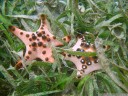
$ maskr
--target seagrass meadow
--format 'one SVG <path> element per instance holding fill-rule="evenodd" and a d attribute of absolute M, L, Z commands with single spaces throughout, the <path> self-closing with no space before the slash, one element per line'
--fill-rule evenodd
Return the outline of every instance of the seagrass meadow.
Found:
<path fill-rule="evenodd" d="M 128 94 L 128 0 L 0 0 L 0 96 L 127 96 Z M 80 45 L 79 42 L 83 42 Z"/>

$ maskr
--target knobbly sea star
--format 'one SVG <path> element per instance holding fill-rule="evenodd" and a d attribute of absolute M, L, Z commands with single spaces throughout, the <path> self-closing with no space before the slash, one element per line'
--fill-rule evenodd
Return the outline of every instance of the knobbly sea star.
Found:
<path fill-rule="evenodd" d="M 63 59 L 68 60 L 74 63 L 78 71 L 77 72 L 77 77 L 80 78 L 84 76 L 85 75 L 97 70 L 101 69 L 100 63 L 99 65 L 98 62 L 98 58 L 97 56 L 93 56 L 92 58 L 92 56 L 88 57 L 73 55 L 69 54 L 65 52 L 63 52 L 64 57 L 66 57 Z M 95 46 L 94 45 L 89 43 L 90 42 L 86 42 L 84 37 L 82 36 L 83 37 L 79 37 L 76 43 L 72 48 L 72 51 L 88 52 L 96 52 Z M 65 36 L 65 41 L 68 42 L 70 41 L 67 36 L 66 38 Z"/>
<path fill-rule="evenodd" d="M 59 41 L 57 40 L 55 36 L 50 33 L 51 31 L 49 24 L 46 18 L 46 15 L 42 15 L 40 16 L 41 22 L 41 24 L 39 28 L 36 32 L 31 32 L 25 31 L 20 29 L 15 26 L 9 26 L 9 30 L 20 39 L 21 39 L 23 43 L 24 43 L 26 47 L 26 51 L 24 57 L 24 58 L 26 61 L 30 61 L 35 59 L 38 58 L 45 62 L 48 62 L 53 63 L 54 61 L 54 59 L 52 55 L 52 50 L 51 45 L 58 46 L 62 46 L 63 44 Z"/>

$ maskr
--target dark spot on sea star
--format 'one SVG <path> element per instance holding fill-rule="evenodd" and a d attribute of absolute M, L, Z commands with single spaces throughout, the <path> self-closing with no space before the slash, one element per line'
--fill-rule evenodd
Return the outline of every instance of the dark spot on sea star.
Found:
<path fill-rule="evenodd" d="M 15 31 L 15 27 L 13 26 L 9 26 L 9 28 L 11 31 Z"/>
<path fill-rule="evenodd" d="M 36 40 L 39 41 L 39 39 Z"/>
<path fill-rule="evenodd" d="M 32 33 L 32 38 L 34 41 L 37 37 L 36 38 L 35 34 L 33 35 Z"/>
<path fill-rule="evenodd" d="M 45 31 L 42 31 L 42 34 L 45 34 Z"/>
<path fill-rule="evenodd" d="M 54 37 L 53 35 L 53 39 L 56 39 L 55 35 Z"/>
<path fill-rule="evenodd" d="M 37 36 L 40 37 L 43 35 L 41 33 L 37 33 Z"/>
<path fill-rule="evenodd" d="M 44 35 L 42 35 L 42 39 L 45 40 L 47 37 Z"/>
<path fill-rule="evenodd" d="M 23 32 L 20 32 L 20 35 L 23 35 Z"/>
<path fill-rule="evenodd" d="M 85 60 L 83 59 L 82 58 L 80 62 L 83 64 L 85 63 Z"/>
<path fill-rule="evenodd" d="M 91 61 L 85 62 L 88 64 L 86 65 L 91 65 L 92 64 Z"/>
<path fill-rule="evenodd" d="M 31 54 L 33 52 L 29 51 L 28 50 L 28 54 Z"/>
<path fill-rule="evenodd" d="M 68 57 L 71 57 L 71 54 L 68 54 Z"/>
<path fill-rule="evenodd" d="M 88 67 L 86 65 L 82 65 L 82 68 L 85 69 Z"/>
<path fill-rule="evenodd" d="M 29 41 L 32 41 L 32 38 L 29 38 Z"/>
<path fill-rule="evenodd" d="M 50 59 L 47 57 L 44 59 L 47 61 Z"/>
<path fill-rule="evenodd" d="M 46 54 L 46 51 L 43 51 L 42 54 Z"/>
<path fill-rule="evenodd" d="M 26 37 L 29 37 L 29 34 L 26 34 Z"/>
<path fill-rule="evenodd" d="M 32 45 L 34 48 L 36 46 L 36 42 L 33 42 Z"/>
<path fill-rule="evenodd" d="M 29 56 L 26 56 L 26 59 L 29 59 Z"/>
<path fill-rule="evenodd" d="M 50 42 L 52 40 L 49 38 L 47 38 L 47 41 Z"/>
<path fill-rule="evenodd" d="M 38 46 L 42 46 L 43 45 L 42 42 L 38 42 Z"/>
<path fill-rule="evenodd" d="M 87 57 L 85 58 L 86 62 L 87 65 L 91 65 L 92 64 L 89 57 Z"/>

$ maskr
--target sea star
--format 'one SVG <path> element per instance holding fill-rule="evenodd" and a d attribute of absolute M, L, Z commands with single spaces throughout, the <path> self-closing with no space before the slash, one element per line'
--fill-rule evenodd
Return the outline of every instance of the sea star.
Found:
<path fill-rule="evenodd" d="M 77 77 L 80 78 L 84 76 L 86 74 L 88 74 L 96 70 L 102 69 L 101 68 L 101 67 L 99 63 L 98 62 L 98 57 L 96 56 L 85 57 L 83 56 L 72 55 L 65 52 L 63 52 L 64 58 L 66 60 L 68 60 L 74 63 L 78 71 L 77 72 Z M 85 40 L 83 36 L 81 37 L 79 37 L 76 43 L 72 48 L 73 51 L 88 52 L 96 52 L 95 46 L 94 45 L 89 43 L 90 42 L 85 42 Z M 69 41 L 67 42 L 71 41 L 65 37 L 67 39 L 64 41 Z"/>
<path fill-rule="evenodd" d="M 47 20 L 46 15 L 42 15 L 40 16 L 41 22 L 41 24 L 39 28 L 36 32 L 31 32 L 25 31 L 20 29 L 15 26 L 9 26 L 9 30 L 14 34 L 20 39 L 21 39 L 23 43 L 24 43 L 26 47 L 26 51 L 24 57 L 24 58 L 26 61 L 30 61 L 35 59 L 38 58 L 45 62 L 49 62 L 52 63 L 54 62 L 54 58 L 53 58 L 51 45 L 58 46 L 62 46 L 63 44 L 59 41 L 57 40 L 55 36 L 50 33 L 51 31 L 49 24 Z"/>

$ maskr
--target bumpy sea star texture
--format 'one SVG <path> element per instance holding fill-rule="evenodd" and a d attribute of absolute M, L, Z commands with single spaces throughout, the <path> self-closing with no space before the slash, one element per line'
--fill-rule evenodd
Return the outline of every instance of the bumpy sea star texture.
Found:
<path fill-rule="evenodd" d="M 77 70 L 77 74 L 78 78 L 80 78 L 84 76 L 86 74 L 88 74 L 94 71 L 101 69 L 100 63 L 99 65 L 98 62 L 98 57 L 96 56 L 85 57 L 83 56 L 77 56 L 69 54 L 64 52 L 63 54 L 65 58 L 65 60 L 68 60 L 74 63 L 78 71 Z M 95 46 L 94 45 L 89 43 L 90 42 L 85 42 L 85 38 L 82 36 L 80 39 L 79 37 L 76 43 L 72 48 L 73 51 L 88 52 L 96 52 Z M 66 41 L 69 41 L 67 38 Z"/>
<path fill-rule="evenodd" d="M 30 61 L 36 59 L 36 58 L 40 58 L 42 61 L 47 62 L 53 63 L 54 61 L 54 59 L 52 55 L 52 50 L 51 45 L 58 46 L 62 46 L 63 44 L 59 41 L 57 40 L 55 36 L 51 34 L 51 30 L 49 26 L 49 24 L 46 18 L 46 15 L 41 15 L 40 17 L 41 21 L 41 24 L 39 28 L 36 32 L 31 32 L 25 31 L 20 29 L 15 26 L 9 26 L 9 30 L 14 34 L 20 39 L 21 39 L 23 43 L 24 43 L 26 47 L 26 51 L 24 57 L 24 58 L 26 61 Z"/>

